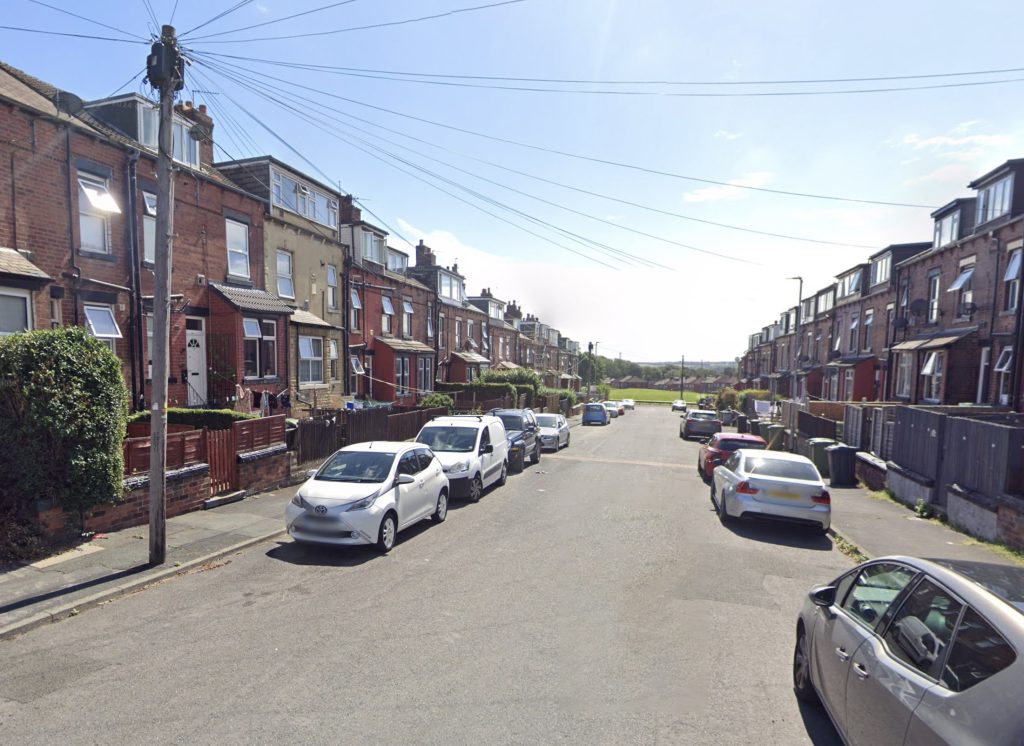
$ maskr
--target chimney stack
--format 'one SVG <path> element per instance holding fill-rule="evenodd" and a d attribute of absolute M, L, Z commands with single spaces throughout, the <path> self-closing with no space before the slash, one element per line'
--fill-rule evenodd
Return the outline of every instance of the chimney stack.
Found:
<path fill-rule="evenodd" d="M 432 250 L 421 239 L 416 247 L 416 267 L 428 267 L 435 266 L 435 256 Z"/>

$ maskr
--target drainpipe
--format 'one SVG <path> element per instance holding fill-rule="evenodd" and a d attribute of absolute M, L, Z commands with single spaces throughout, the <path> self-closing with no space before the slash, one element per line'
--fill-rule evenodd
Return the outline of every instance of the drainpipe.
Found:
<path fill-rule="evenodd" d="M 1021 373 L 1022 344 L 1024 344 L 1024 324 L 1022 324 L 1022 304 L 1024 300 L 1024 272 L 1020 272 L 1018 279 L 1018 284 L 1015 313 L 1015 327 L 1013 339 L 1013 366 L 1011 374 L 1010 403 L 1012 411 L 1018 411 L 1020 404 L 1020 396 L 1019 389 L 1021 381 Z"/>
<path fill-rule="evenodd" d="M 130 267 L 130 288 L 129 340 L 132 398 L 132 410 L 139 408 L 140 393 L 144 392 L 145 380 L 145 355 L 143 346 L 140 269 L 137 192 L 137 165 L 140 154 L 136 151 L 132 151 L 126 164 L 127 186 L 127 203 Z"/>
<path fill-rule="evenodd" d="M 991 299 L 990 319 L 988 336 L 989 342 L 989 354 L 988 369 L 986 373 L 986 380 L 982 381 L 981 385 L 984 401 L 977 403 L 984 403 L 989 400 L 991 392 L 987 380 L 991 374 L 991 369 L 994 364 L 991 358 L 995 319 L 997 314 L 998 303 L 997 299 L 1000 282 L 1000 243 L 997 236 L 990 244 L 990 249 L 995 251 L 995 261 L 992 290 L 990 295 Z M 1016 322 L 1019 326 L 1019 314 Z"/>
<path fill-rule="evenodd" d="M 79 306 L 78 281 L 82 273 L 81 269 L 75 262 L 75 254 L 73 220 L 73 185 L 75 178 L 71 147 L 71 131 L 70 124 L 65 124 L 66 169 L 67 173 L 66 193 L 68 209 L 68 244 L 70 255 L 70 266 L 74 272 L 73 295 L 72 299 L 74 307 L 73 317 L 75 326 L 80 324 Z"/>

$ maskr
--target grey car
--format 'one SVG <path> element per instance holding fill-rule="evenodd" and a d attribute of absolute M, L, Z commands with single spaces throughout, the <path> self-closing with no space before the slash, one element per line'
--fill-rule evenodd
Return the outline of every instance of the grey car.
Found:
<path fill-rule="evenodd" d="M 690 410 L 682 419 L 679 434 L 681 438 L 687 439 L 691 437 L 708 437 L 722 431 L 722 423 L 717 413 L 712 410 Z"/>
<path fill-rule="evenodd" d="M 1024 669 L 1024 568 L 958 560 L 926 560 L 896 556 L 866 562 L 809 594 L 798 617 L 793 668 L 794 690 L 800 700 L 822 703 L 847 745 L 962 746 L 1020 746 L 1024 741 Z"/>

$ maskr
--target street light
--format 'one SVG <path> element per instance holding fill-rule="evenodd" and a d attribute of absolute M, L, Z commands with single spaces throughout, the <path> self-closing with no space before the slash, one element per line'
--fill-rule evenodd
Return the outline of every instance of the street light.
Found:
<path fill-rule="evenodd" d="M 798 384 L 797 367 L 799 365 L 802 349 L 802 333 L 800 329 L 802 304 L 802 294 L 803 280 L 802 276 L 793 276 L 785 279 L 798 281 L 798 303 L 796 309 L 795 326 L 794 330 L 795 338 L 795 343 L 793 346 L 793 368 L 791 390 L 790 397 L 794 402 L 797 398 L 797 388 Z"/>

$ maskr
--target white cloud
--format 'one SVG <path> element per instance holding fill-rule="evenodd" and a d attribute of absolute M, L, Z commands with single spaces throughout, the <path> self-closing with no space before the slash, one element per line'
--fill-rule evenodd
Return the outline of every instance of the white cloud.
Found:
<path fill-rule="evenodd" d="M 976 126 L 976 125 L 981 123 L 981 120 L 968 120 L 953 127 L 950 132 L 954 134 L 960 134 L 965 133 Z"/>
<path fill-rule="evenodd" d="M 743 134 L 740 132 L 733 132 L 723 129 L 719 129 L 714 134 L 714 138 L 730 141 L 740 138 Z"/>
<path fill-rule="evenodd" d="M 773 180 L 774 174 L 770 172 L 754 172 L 728 182 L 728 185 L 717 185 L 699 189 L 683 194 L 683 201 L 688 202 L 702 202 L 715 201 L 738 198 L 743 195 L 745 191 L 742 187 L 763 187 Z"/>
<path fill-rule="evenodd" d="M 264 15 L 268 15 L 271 11 L 270 7 L 263 3 L 257 3 L 256 8 L 259 13 Z"/>

